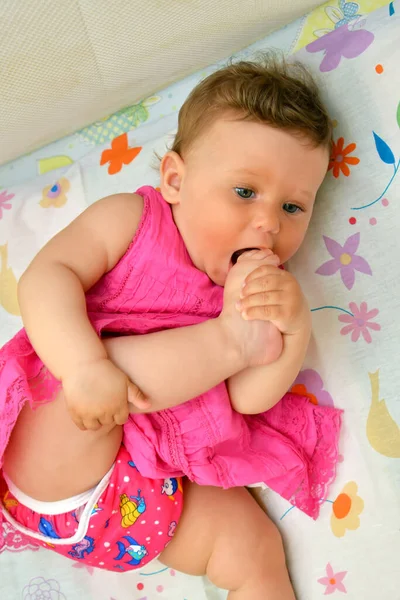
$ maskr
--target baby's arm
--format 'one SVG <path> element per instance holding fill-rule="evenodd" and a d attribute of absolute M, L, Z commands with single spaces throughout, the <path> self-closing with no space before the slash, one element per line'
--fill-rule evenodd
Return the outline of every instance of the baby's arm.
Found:
<path fill-rule="evenodd" d="M 103 199 L 91 206 L 68 226 L 49 241 L 34 259 L 19 281 L 18 296 L 25 328 L 37 353 L 55 377 L 60 380 L 79 365 L 107 358 L 103 345 L 89 322 L 86 311 L 85 292 L 95 284 L 107 271 L 111 270 L 127 249 L 134 235 L 143 210 L 143 199 L 133 194 L 118 194 Z"/>
<path fill-rule="evenodd" d="M 106 272 L 110 270 L 125 252 L 136 231 L 143 209 L 143 199 L 135 194 L 119 194 L 102 200 L 90 207 L 71 224 L 48 243 L 33 261 L 20 280 L 19 297 L 24 324 L 35 350 L 55 377 L 61 380 L 67 404 L 74 420 L 82 428 L 97 429 L 100 424 L 123 423 L 128 415 L 128 398 L 137 406 L 143 406 L 135 396 L 138 392 L 120 368 L 144 388 L 154 403 L 153 410 L 180 403 L 208 390 L 248 364 L 239 344 L 235 344 L 223 319 L 217 319 L 188 328 L 123 339 L 100 341 L 88 320 L 84 293 Z M 110 421 L 110 409 L 114 417 Z"/>
<path fill-rule="evenodd" d="M 237 411 L 246 414 L 258 414 L 272 408 L 290 388 L 297 376 L 304 361 L 310 337 L 310 328 L 307 318 L 303 328 L 293 335 L 283 334 L 283 348 L 282 353 L 278 359 L 269 365 L 248 368 L 230 377 L 228 381 L 228 389 L 232 405 Z"/>
<path fill-rule="evenodd" d="M 152 412 L 178 405 L 207 391 L 245 368 L 250 363 L 246 358 L 245 350 L 232 334 L 231 329 L 222 317 L 196 325 L 138 336 L 121 337 L 104 340 L 105 347 L 109 357 L 142 391 L 150 400 L 150 409 L 137 410 L 133 408 L 131 412 Z"/>
<path fill-rule="evenodd" d="M 311 332 L 311 318 L 308 306 L 299 284 L 290 273 L 280 270 L 273 264 L 269 264 L 270 256 L 264 265 L 254 269 L 254 260 L 251 274 L 247 276 L 240 303 L 238 307 L 239 311 L 246 320 L 248 325 L 255 330 L 269 327 L 270 343 L 277 344 L 277 348 L 282 350 L 276 359 L 268 364 L 248 368 L 230 377 L 228 381 L 228 388 L 233 408 L 239 412 L 246 414 L 256 414 L 267 410 L 276 404 L 288 390 L 300 371 L 307 349 Z M 249 267 L 252 261 L 246 261 Z M 244 255 L 243 262 L 247 259 Z"/>
<path fill-rule="evenodd" d="M 112 269 L 125 252 L 134 235 L 140 220 L 143 208 L 143 198 L 134 194 L 119 194 L 102 199 L 91 206 L 47 244 L 34 259 L 19 281 L 18 294 L 24 324 L 33 347 L 53 375 L 62 382 L 66 401 L 72 417 L 76 424 L 82 428 L 96 429 L 103 423 L 123 423 L 129 415 L 127 400 L 129 384 L 127 377 L 109 361 L 103 345 L 89 322 L 86 311 L 85 292 L 95 284 L 103 274 Z"/>

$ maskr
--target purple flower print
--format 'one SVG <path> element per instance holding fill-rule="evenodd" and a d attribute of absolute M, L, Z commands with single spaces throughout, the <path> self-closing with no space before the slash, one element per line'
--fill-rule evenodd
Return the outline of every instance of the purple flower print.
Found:
<path fill-rule="evenodd" d="M 307 396 L 312 403 L 317 405 L 334 406 L 332 397 L 327 390 L 324 389 L 324 384 L 322 379 L 318 372 L 312 369 L 305 369 L 300 372 L 292 386 L 290 391 L 296 393 Z"/>
<path fill-rule="evenodd" d="M 372 275 L 371 269 L 367 261 L 362 257 L 356 254 L 360 240 L 360 234 L 356 233 L 349 237 L 342 246 L 336 241 L 326 236 L 323 237 L 327 250 L 333 258 L 320 266 L 316 271 L 317 274 L 324 275 L 334 275 L 339 269 L 343 283 L 349 290 L 353 287 L 355 280 L 355 272 L 357 271 L 365 274 Z"/>
<path fill-rule="evenodd" d="M 42 576 L 31 579 L 30 581 L 24 588 L 22 593 L 23 595 L 23 600 L 66 600 L 66 596 L 61 591 L 59 582 L 54 579 L 45 580 Z"/>
<path fill-rule="evenodd" d="M 374 34 L 364 29 L 354 29 L 354 24 L 351 30 L 348 23 L 319 38 L 306 46 L 306 50 L 311 53 L 324 51 L 324 57 L 319 67 L 321 72 L 327 72 L 333 70 L 338 67 L 342 57 L 349 59 L 354 58 L 362 54 L 370 45 L 374 39 Z"/>

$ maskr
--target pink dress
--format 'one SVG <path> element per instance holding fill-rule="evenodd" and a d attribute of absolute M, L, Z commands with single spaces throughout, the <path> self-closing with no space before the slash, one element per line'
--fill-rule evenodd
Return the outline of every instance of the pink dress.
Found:
<path fill-rule="evenodd" d="M 260 415 L 245 416 L 233 411 L 225 384 L 221 383 L 210 391 L 179 406 L 149 415 L 132 415 L 124 427 L 124 443 L 141 476 L 162 479 L 185 476 L 199 484 L 219 486 L 225 488 L 263 482 L 297 507 L 314 518 L 318 515 L 320 502 L 326 497 L 327 487 L 335 476 L 341 415 L 341 411 L 331 407 L 313 405 L 306 397 L 287 393 L 275 407 Z M 222 308 L 223 288 L 216 285 L 193 265 L 172 216 L 170 207 L 153 187 L 142 187 L 137 192 L 144 197 L 144 210 L 139 228 L 129 248 L 114 269 L 103 277 L 87 294 L 88 315 L 97 333 L 141 334 L 195 324 L 218 316 Z M 61 385 L 48 371 L 34 351 L 25 332 L 21 330 L 0 352 L 0 465 L 11 432 L 23 404 L 27 401 L 34 407 L 53 398 Z"/>

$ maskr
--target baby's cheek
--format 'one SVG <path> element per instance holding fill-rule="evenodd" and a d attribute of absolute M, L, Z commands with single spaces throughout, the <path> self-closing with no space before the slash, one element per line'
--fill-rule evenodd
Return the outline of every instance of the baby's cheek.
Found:
<path fill-rule="evenodd" d="M 233 244 L 229 244 L 230 239 L 226 232 L 219 228 L 212 226 L 207 226 L 202 229 L 200 233 L 202 240 L 202 242 L 206 249 L 216 249 L 220 252 L 227 248 L 229 245 L 229 247 Z"/>

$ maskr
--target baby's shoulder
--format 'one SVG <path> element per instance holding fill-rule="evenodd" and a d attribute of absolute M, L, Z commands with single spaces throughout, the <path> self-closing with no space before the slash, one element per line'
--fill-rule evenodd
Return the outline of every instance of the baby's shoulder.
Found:
<path fill-rule="evenodd" d="M 130 217 L 139 221 L 143 211 L 144 201 L 143 197 L 137 193 L 118 193 L 116 194 L 110 195 L 98 200 L 89 207 L 86 211 L 92 217 L 96 214 L 96 218 L 102 219 L 123 221 L 126 217 Z"/>
<path fill-rule="evenodd" d="M 140 227 L 144 208 L 144 201 L 141 195 L 134 193 L 119 193 L 102 198 L 87 208 L 69 227 L 68 237 L 69 241 L 69 247 L 72 245 L 77 248 L 87 247 L 87 252 L 91 257 L 91 263 L 98 265 L 94 269 L 97 275 L 102 275 L 112 269 L 126 252 Z M 86 260 L 86 269 L 89 269 Z"/>

